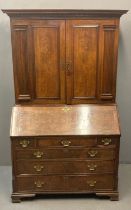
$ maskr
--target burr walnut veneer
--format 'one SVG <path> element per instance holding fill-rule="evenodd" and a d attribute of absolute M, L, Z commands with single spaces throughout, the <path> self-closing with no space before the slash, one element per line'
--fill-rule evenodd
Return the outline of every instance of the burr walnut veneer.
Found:
<path fill-rule="evenodd" d="M 126 10 L 2 10 L 10 16 L 11 25 L 12 51 L 14 76 L 15 96 L 16 105 L 12 110 L 11 132 L 13 175 L 13 187 L 12 202 L 20 202 L 22 198 L 35 196 L 36 194 L 69 193 L 93 193 L 100 196 L 105 195 L 109 196 L 113 200 L 118 200 L 118 168 L 119 150 L 120 132 L 116 104 L 115 106 L 118 44 L 119 30 L 119 20 L 121 15 L 127 12 Z"/>

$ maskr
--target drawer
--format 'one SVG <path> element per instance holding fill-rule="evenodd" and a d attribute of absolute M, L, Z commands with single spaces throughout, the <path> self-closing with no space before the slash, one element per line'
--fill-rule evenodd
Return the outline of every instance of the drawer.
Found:
<path fill-rule="evenodd" d="M 104 190 L 113 190 L 114 186 L 114 183 L 115 179 L 113 175 L 90 175 L 84 176 L 86 175 L 80 176 L 72 176 L 74 175 L 66 176 L 68 175 L 62 176 L 53 176 L 49 175 L 51 176 L 31 176 L 25 177 L 27 176 L 16 177 L 16 184 L 17 192 L 25 192 L 23 191 L 30 192 L 44 192 L 48 191 L 53 192 L 57 191 L 70 192 L 80 192 L 85 191 L 90 192 Z"/>
<path fill-rule="evenodd" d="M 25 138 L 17 139 L 13 139 L 13 144 L 16 149 L 24 149 L 33 148 L 38 147 L 36 148 L 51 147 L 69 148 L 72 147 L 96 147 L 96 146 L 100 147 L 104 146 L 105 147 L 115 146 L 119 140 L 119 138 L 109 137 L 99 137 L 98 139 L 95 137 L 66 137 L 68 138 L 62 137 L 42 137 L 44 138 L 40 138 L 33 140 L 35 139 Z"/>
<path fill-rule="evenodd" d="M 70 147 L 74 146 L 85 147 L 96 146 L 97 144 L 97 138 L 95 137 L 65 137 L 67 138 L 63 137 L 47 137 L 49 138 L 44 137 L 38 140 L 37 141 L 37 146 L 41 148 L 42 147 Z"/>
<path fill-rule="evenodd" d="M 72 148 L 74 149 L 68 148 L 56 148 L 43 149 L 33 150 L 34 149 L 26 150 L 16 150 L 15 153 L 16 159 L 37 159 L 41 160 L 48 159 L 60 159 L 69 158 L 69 159 L 73 158 L 86 159 L 97 159 L 110 160 L 114 159 L 115 155 L 115 149 L 111 148 L 106 149 L 98 148 L 93 147 L 92 149 L 84 149 Z"/>
<path fill-rule="evenodd" d="M 86 158 L 91 159 L 98 159 L 107 160 L 111 160 L 115 158 L 115 149 L 113 148 L 91 148 L 87 150 L 86 153 Z"/>
<path fill-rule="evenodd" d="M 64 176 L 31 176 L 25 177 L 25 176 L 23 177 L 16 177 L 16 183 L 17 191 L 20 192 L 29 191 L 33 192 L 48 191 L 63 191 L 65 188 Z"/>
<path fill-rule="evenodd" d="M 102 146 L 106 147 L 117 146 L 118 141 L 119 143 L 119 138 L 117 137 L 99 137 L 97 141 L 98 146 Z"/>
<path fill-rule="evenodd" d="M 67 190 L 72 192 L 76 191 L 80 192 L 78 191 L 88 191 L 90 192 L 102 190 L 113 190 L 115 181 L 115 179 L 113 175 L 95 175 L 91 174 L 93 175 L 81 176 L 70 176 L 68 177 L 68 181 Z"/>
<path fill-rule="evenodd" d="M 69 174 L 96 173 L 113 173 L 114 171 L 114 161 L 75 161 L 77 160 L 71 161 L 34 161 L 26 160 L 28 161 L 23 160 L 20 160 L 16 161 L 16 171 L 17 175 L 22 174 L 40 174 L 44 175 L 49 174 Z"/>
<path fill-rule="evenodd" d="M 22 149 L 33 148 L 37 145 L 36 144 L 35 140 L 28 138 L 23 138 L 19 139 L 14 139 L 12 140 L 13 146 L 13 147 L 17 149 Z"/>

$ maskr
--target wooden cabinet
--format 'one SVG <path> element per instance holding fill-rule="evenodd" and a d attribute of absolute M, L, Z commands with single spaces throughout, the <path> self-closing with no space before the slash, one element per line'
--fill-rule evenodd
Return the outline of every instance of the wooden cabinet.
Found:
<path fill-rule="evenodd" d="M 117 107 L 115 106 L 117 64 L 119 25 L 119 20 L 121 15 L 127 12 L 126 10 L 2 10 L 10 16 L 11 24 L 12 48 L 15 91 L 15 97 L 17 106 L 14 106 L 12 113 L 11 128 L 12 160 L 13 168 L 13 185 L 12 202 L 20 202 L 23 197 L 32 197 L 38 194 L 67 193 L 93 193 L 99 196 L 106 195 L 112 200 L 118 200 L 118 175 L 119 153 L 120 134 Z"/>
<path fill-rule="evenodd" d="M 75 105 L 71 106 L 58 106 L 54 107 L 50 106 L 42 107 L 17 106 L 13 108 L 12 116 L 11 131 L 12 154 L 13 164 L 13 191 L 12 198 L 13 202 L 20 202 L 22 198 L 35 196 L 37 194 L 68 193 L 94 193 L 97 195 L 105 195 L 111 198 L 111 200 L 118 200 L 118 195 L 117 182 L 118 176 L 119 144 L 120 135 L 119 124 L 117 116 L 117 110 L 115 105 Z"/>
<path fill-rule="evenodd" d="M 119 18 L 125 11 L 66 11 L 53 11 L 41 11 L 40 13 L 36 11 L 13 11 L 5 11 L 11 18 L 12 43 L 13 51 L 13 60 L 15 84 L 16 103 L 39 104 L 56 104 L 65 103 L 63 104 L 104 103 L 115 102 L 116 82 L 117 58 L 119 23 Z"/>

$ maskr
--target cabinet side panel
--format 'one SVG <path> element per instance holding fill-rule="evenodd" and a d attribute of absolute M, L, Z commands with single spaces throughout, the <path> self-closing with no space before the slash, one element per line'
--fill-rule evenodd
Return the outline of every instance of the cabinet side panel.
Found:
<path fill-rule="evenodd" d="M 100 98 L 103 100 L 115 100 L 116 82 L 117 58 L 118 40 L 118 33 L 117 26 L 115 25 L 103 26 L 103 64 L 101 78 L 101 93 Z"/>
<path fill-rule="evenodd" d="M 16 101 L 27 101 L 31 99 L 29 84 L 29 80 L 28 63 L 28 26 L 24 25 L 14 25 L 12 28 L 12 37 L 13 55 L 14 74 L 15 80 Z"/>

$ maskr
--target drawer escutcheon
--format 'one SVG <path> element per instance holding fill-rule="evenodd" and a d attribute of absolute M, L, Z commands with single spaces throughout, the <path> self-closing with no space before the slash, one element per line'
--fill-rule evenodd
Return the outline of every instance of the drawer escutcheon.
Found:
<path fill-rule="evenodd" d="M 95 164 L 92 164 L 88 165 L 89 170 L 91 171 L 95 171 L 97 167 L 97 165 Z"/>
<path fill-rule="evenodd" d="M 41 172 L 44 167 L 41 165 L 35 165 L 34 168 L 37 172 Z"/>
<path fill-rule="evenodd" d="M 29 147 L 27 146 L 31 143 L 30 142 L 29 140 L 21 140 L 19 144 L 24 148 Z"/>
<path fill-rule="evenodd" d="M 91 187 L 95 187 L 95 186 L 97 182 L 95 181 L 87 181 L 87 184 Z"/>
<path fill-rule="evenodd" d="M 97 155 L 98 151 L 94 150 L 90 150 L 92 151 L 88 151 L 89 156 L 91 157 L 95 157 Z"/>
<path fill-rule="evenodd" d="M 108 145 L 112 142 L 111 138 L 104 138 L 103 140 L 102 138 L 102 142 L 104 145 Z"/>
<path fill-rule="evenodd" d="M 62 140 L 61 143 L 64 147 L 69 147 L 71 143 L 71 141 L 67 140 Z"/>
<path fill-rule="evenodd" d="M 40 181 L 35 181 L 34 183 L 37 188 L 42 188 L 45 183 Z"/>
<path fill-rule="evenodd" d="M 45 154 L 44 153 L 40 151 L 37 151 L 32 154 L 37 158 L 43 158 L 41 157 Z"/>

